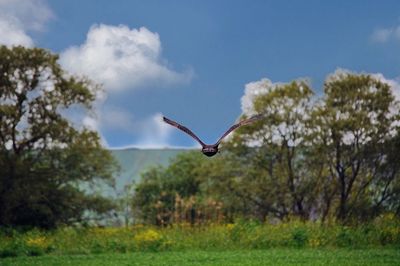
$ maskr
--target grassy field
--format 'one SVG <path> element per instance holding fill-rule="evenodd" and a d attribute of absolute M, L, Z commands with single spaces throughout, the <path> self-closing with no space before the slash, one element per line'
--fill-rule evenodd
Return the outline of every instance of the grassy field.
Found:
<path fill-rule="evenodd" d="M 83 265 L 87 266 L 116 265 L 183 265 L 187 266 L 194 265 L 272 265 L 280 266 L 281 265 L 378 265 L 382 266 L 389 265 L 399 265 L 400 261 L 400 250 L 396 249 L 358 249 L 354 250 L 350 249 L 311 249 L 303 248 L 301 249 L 282 249 L 221 251 L 217 252 L 213 251 L 190 251 L 176 252 L 172 251 L 162 252 L 138 252 L 122 254 L 111 253 L 109 254 L 87 255 L 48 255 L 36 257 L 21 257 L 0 259 L 0 265 L 5 266 L 11 265 L 15 266 L 20 265 L 32 266 L 37 265 Z"/>
<path fill-rule="evenodd" d="M 322 224 L 314 222 L 303 222 L 296 220 L 274 224 L 251 221 L 239 221 L 233 224 L 214 224 L 202 225 L 176 224 L 166 227 L 156 227 L 145 225 L 136 225 L 124 228 L 74 227 L 66 227 L 48 231 L 34 229 L 27 231 L 5 228 L 0 231 L 0 265 L 140 265 L 334 265 L 400 265 L 400 220 L 392 215 L 382 217 L 370 223 L 351 226 L 336 224 Z"/>

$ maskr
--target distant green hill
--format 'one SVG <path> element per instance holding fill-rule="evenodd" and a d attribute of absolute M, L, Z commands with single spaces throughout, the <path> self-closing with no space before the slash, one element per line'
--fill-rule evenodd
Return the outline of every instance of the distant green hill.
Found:
<path fill-rule="evenodd" d="M 146 149 L 130 148 L 128 149 L 112 149 L 111 152 L 121 166 L 121 170 L 120 174 L 116 178 L 116 187 L 118 191 L 121 191 L 126 184 L 130 184 L 134 181 L 140 181 L 140 174 L 147 169 L 152 166 L 159 165 L 167 166 L 172 158 L 174 158 L 178 153 L 191 151 L 187 149 L 172 149 L 168 148 L 162 149 Z"/>
<path fill-rule="evenodd" d="M 115 188 L 112 188 L 101 181 L 92 185 L 82 184 L 81 188 L 91 193 L 95 193 L 111 199 L 117 199 L 126 196 L 124 190 L 124 186 L 132 183 L 134 181 L 139 182 L 141 173 L 153 166 L 159 165 L 168 166 L 171 160 L 180 153 L 192 151 L 188 149 L 173 149 L 169 148 L 161 149 L 148 149 L 128 148 L 126 149 L 110 149 L 111 153 L 120 165 L 120 172 L 115 175 Z M 131 212 L 129 206 L 125 206 L 123 211 L 117 210 L 112 214 L 107 216 L 107 215 L 98 220 L 98 217 L 92 221 L 94 225 L 113 226 L 121 226 L 132 222 L 133 217 Z M 86 218 L 94 218 L 89 211 Z"/>

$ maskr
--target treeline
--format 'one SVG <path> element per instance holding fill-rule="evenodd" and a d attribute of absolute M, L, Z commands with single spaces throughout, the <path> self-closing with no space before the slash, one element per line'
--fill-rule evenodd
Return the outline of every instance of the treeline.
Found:
<path fill-rule="evenodd" d="M 155 167 L 144 173 L 140 182 L 133 185 L 134 192 L 127 190 L 123 198 L 113 201 L 95 193 L 89 189 L 105 183 L 112 186 L 118 166 L 109 152 L 101 146 L 99 134 L 78 121 L 72 122 L 67 115 L 69 110 L 84 113 L 93 111 L 92 106 L 100 87 L 88 79 L 69 75 L 57 64 L 58 56 L 44 49 L 0 46 L 0 227 L 32 227 L 53 228 L 62 225 L 84 224 L 89 220 L 113 217 L 115 211 L 134 218 L 135 222 L 162 225 L 186 222 L 194 223 L 229 222 L 242 218 L 274 221 L 294 217 L 304 220 L 337 221 L 345 223 L 369 220 L 385 212 L 400 216 L 400 121 L 399 104 L 389 83 L 378 76 L 337 71 L 325 80 L 322 96 L 316 97 L 308 81 L 297 80 L 287 84 L 273 84 L 266 79 L 254 85 L 246 94 L 243 117 L 262 113 L 264 118 L 256 123 L 239 129 L 223 144 L 221 153 L 213 158 L 204 157 L 200 152 L 187 152 L 175 158 L 167 168 Z"/>
<path fill-rule="evenodd" d="M 327 77 L 323 87 L 324 94 L 318 98 L 307 81 L 300 80 L 285 84 L 273 84 L 267 80 L 260 82 L 253 91 L 248 91 L 247 99 L 251 100 L 244 111 L 243 118 L 260 112 L 265 118 L 253 125 L 241 128 L 223 145 L 221 154 L 211 159 L 205 157 L 198 152 L 190 152 L 179 155 L 167 168 L 156 167 L 144 173 L 141 182 L 136 185 L 132 203 L 135 219 L 140 222 L 162 225 L 180 222 L 202 223 L 212 221 L 232 221 L 238 218 L 251 218 L 261 220 L 281 220 L 296 216 L 302 220 L 337 221 L 343 223 L 365 222 L 387 212 L 400 216 L 400 109 L 393 90 L 388 83 L 374 75 L 352 73 L 340 70 Z"/>

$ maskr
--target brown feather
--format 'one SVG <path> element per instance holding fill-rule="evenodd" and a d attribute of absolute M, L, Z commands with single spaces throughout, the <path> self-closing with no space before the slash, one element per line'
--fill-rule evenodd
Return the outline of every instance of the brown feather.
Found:
<path fill-rule="evenodd" d="M 224 138 L 233 131 L 238 128 L 244 125 L 246 125 L 254 122 L 262 118 L 262 115 L 256 115 L 254 116 L 249 118 L 241 121 L 239 123 L 235 124 L 228 129 L 219 139 L 216 143 L 212 145 L 208 145 L 201 141 L 200 138 L 195 135 L 191 130 L 184 126 L 176 122 L 165 117 L 163 117 L 163 121 L 181 130 L 192 137 L 193 138 L 201 144 L 203 154 L 204 154 L 210 157 L 215 155 L 218 151 L 218 146 L 223 139 Z"/>

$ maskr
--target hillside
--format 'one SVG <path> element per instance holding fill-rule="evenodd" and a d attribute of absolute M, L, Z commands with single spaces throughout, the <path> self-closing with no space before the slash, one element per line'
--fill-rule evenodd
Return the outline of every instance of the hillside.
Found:
<path fill-rule="evenodd" d="M 136 181 L 140 180 L 140 173 L 152 166 L 159 165 L 165 166 L 169 164 L 170 160 L 180 153 L 190 151 L 187 149 L 172 149 L 168 148 L 162 149 L 146 149 L 130 148 L 128 149 L 117 149 L 111 150 L 112 155 L 116 158 L 121 167 L 121 171 L 116 178 L 116 186 L 118 191 L 121 191 L 126 184 L 130 184 L 132 181 Z"/>

